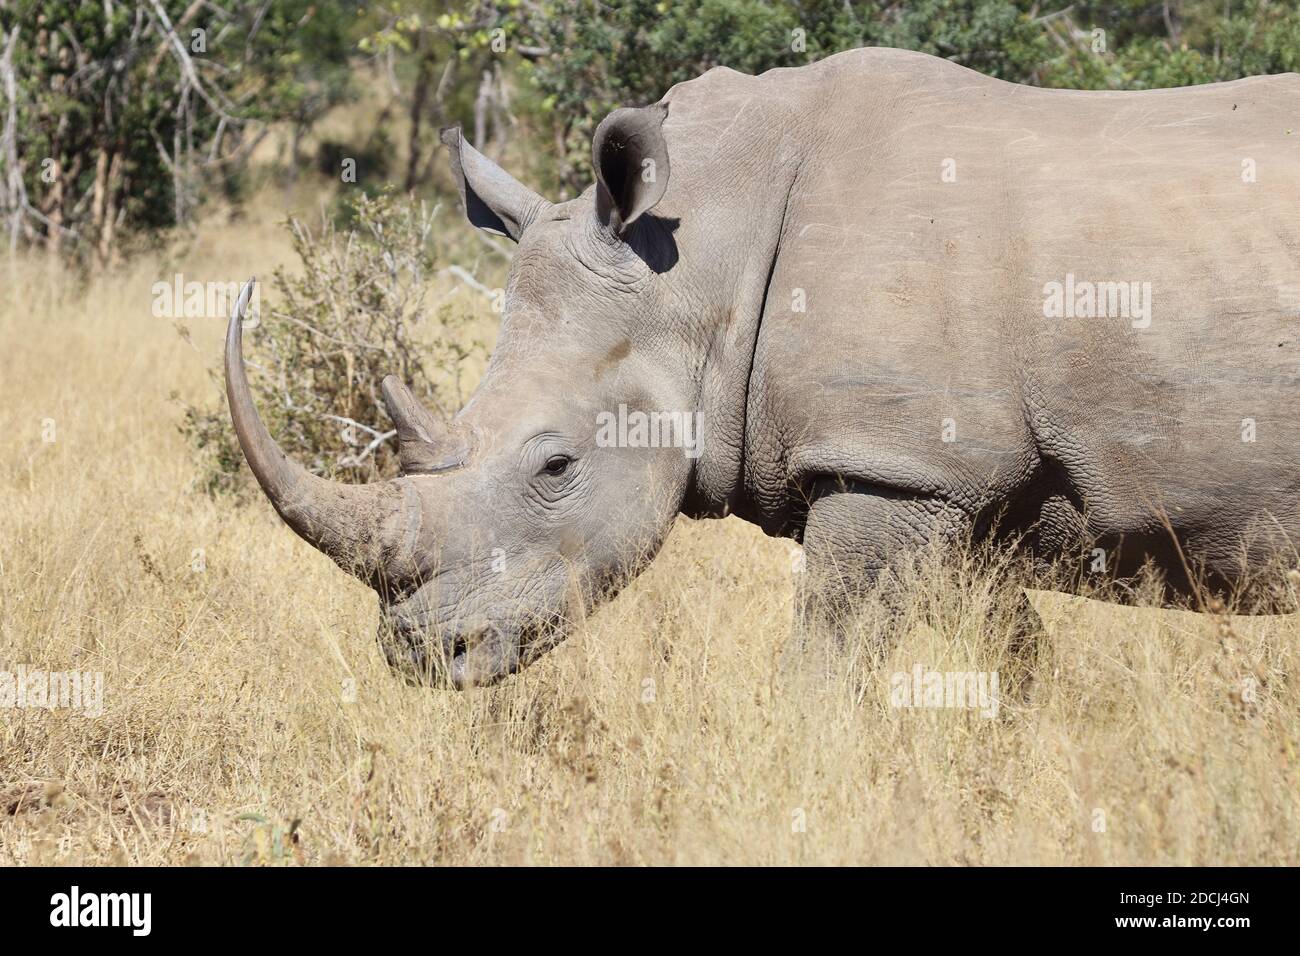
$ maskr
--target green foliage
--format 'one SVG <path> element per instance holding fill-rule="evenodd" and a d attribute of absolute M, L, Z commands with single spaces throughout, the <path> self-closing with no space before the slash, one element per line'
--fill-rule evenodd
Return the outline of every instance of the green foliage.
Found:
<path fill-rule="evenodd" d="M 594 126 L 613 107 L 654 102 L 671 86 L 721 64 L 749 73 L 813 62 L 840 51 L 863 46 L 888 46 L 923 51 L 1009 81 L 1045 86 L 1096 89 L 1141 89 L 1193 84 L 1300 69 L 1300 15 L 1295 4 L 1264 0 L 1195 0 L 1166 4 L 1137 0 L 1046 5 L 1039 0 L 929 0 L 848 2 L 837 0 L 633 0 L 613 5 L 589 0 L 556 0 L 533 7 L 521 40 L 546 48 L 544 57 L 524 60 L 521 68 L 542 93 L 564 151 L 557 174 L 562 183 L 576 189 L 590 181 L 589 145 Z M 500 6 L 501 22 L 512 22 L 517 15 L 512 6 Z"/>
<path fill-rule="evenodd" d="M 343 96 L 348 85 L 351 23 L 346 7 L 312 4 L 310 0 L 234 1 L 220 5 L 174 0 L 132 0 L 106 3 L 83 0 L 15 0 L 0 6 L 0 51 L 8 47 L 15 95 L 11 104 L 0 81 L 0 123 L 14 142 L 13 159 L 0 150 L 0 182 L 9 183 L 15 165 L 17 189 L 0 187 L 0 212 L 13 235 L 109 260 L 122 233 L 153 231 L 187 221 L 194 206 L 214 187 L 232 188 L 258 134 L 275 121 L 308 124 Z M 4 114 L 13 107 L 16 123 L 3 123 Z"/>
<path fill-rule="evenodd" d="M 303 165 L 298 145 L 325 111 L 353 95 L 352 75 L 368 67 L 376 84 L 392 94 L 365 140 L 324 143 L 314 161 L 335 173 L 339 155 L 355 158 L 367 185 L 393 180 L 409 191 L 428 184 L 439 167 L 438 127 L 460 121 L 476 144 L 497 156 L 510 149 L 513 166 L 565 196 L 590 183 L 589 144 L 595 124 L 614 107 L 654 102 L 671 86 L 722 64 L 749 73 L 805 64 L 853 47 L 880 45 L 925 51 L 1008 81 L 1070 88 L 1137 89 L 1193 84 L 1300 68 L 1300 12 L 1293 0 L 1054 0 L 623 0 L 388 0 L 323 4 L 310 0 L 232 0 L 218 5 L 175 0 L 12 0 L 0 6 L 0 50 L 11 40 L 17 122 L 10 124 L 24 196 L 14 194 L 5 151 L 0 148 L 0 218 L 13 236 L 110 258 L 123 233 L 147 234 L 187 221 L 205 196 L 217 190 L 236 196 L 250 148 L 273 123 L 292 132 L 291 166 Z M 194 67 L 192 76 L 157 11 L 164 10 Z M 10 106 L 0 85 L 0 128 Z M 193 31 L 203 31 L 204 49 L 194 50 Z"/>
<path fill-rule="evenodd" d="M 390 193 L 372 199 L 363 194 L 351 204 L 354 229 L 341 233 L 328 219 L 313 233 L 296 221 L 289 223 L 301 271 L 276 270 L 273 280 L 275 308 L 262 308 L 259 324 L 245 333 L 244 345 L 251 386 L 260 414 L 286 453 L 317 473 L 356 482 L 396 474 L 397 450 L 391 422 L 381 401 L 380 382 L 390 373 L 398 376 L 433 413 L 449 418 L 465 400 L 461 376 L 468 360 L 483 357 L 486 346 L 471 327 L 472 316 L 443 303 L 433 310 L 433 323 L 427 320 L 426 295 L 434 264 L 430 246 L 431 217 L 421 206 L 399 201 Z M 209 493 L 241 491 L 246 472 L 224 403 L 205 407 L 187 406 L 181 429 L 203 458 L 202 484 Z"/>

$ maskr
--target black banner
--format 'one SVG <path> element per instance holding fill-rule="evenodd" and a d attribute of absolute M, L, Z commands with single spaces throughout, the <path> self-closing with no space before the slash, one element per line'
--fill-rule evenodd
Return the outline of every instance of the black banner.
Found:
<path fill-rule="evenodd" d="M 783 921 L 800 932 L 920 932 L 926 944 L 952 939 L 973 941 L 1014 928 L 1017 934 L 1042 930 L 1041 940 L 1139 939 L 1184 942 L 1195 935 L 1230 945 L 1262 930 L 1271 935 L 1290 925 L 1282 910 L 1293 894 L 1294 872 L 1280 869 L 1061 869 L 727 870 L 591 870 L 311 869 L 15 869 L 0 871 L 0 914 L 8 941 L 36 934 L 57 942 L 59 936 L 202 942 L 210 945 L 283 935 L 296 943 L 375 943 L 375 932 L 474 928 L 499 946 L 501 937 L 580 932 L 589 937 L 604 922 L 621 931 L 638 924 L 637 936 L 708 924 L 743 938 Z"/>

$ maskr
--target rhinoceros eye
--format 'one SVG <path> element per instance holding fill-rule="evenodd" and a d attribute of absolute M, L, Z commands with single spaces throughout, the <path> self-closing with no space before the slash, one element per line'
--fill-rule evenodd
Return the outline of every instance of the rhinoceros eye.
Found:
<path fill-rule="evenodd" d="M 570 459 L 562 455 L 551 456 L 545 464 L 544 469 L 549 475 L 558 476 L 564 474 L 568 467 Z"/>

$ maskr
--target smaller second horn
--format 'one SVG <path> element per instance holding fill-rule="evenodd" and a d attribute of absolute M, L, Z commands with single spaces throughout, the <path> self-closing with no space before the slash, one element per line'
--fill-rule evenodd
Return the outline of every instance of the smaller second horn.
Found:
<path fill-rule="evenodd" d="M 466 463 L 470 452 L 469 444 L 463 431 L 447 424 L 424 408 L 405 384 L 395 376 L 389 374 L 381 384 L 382 397 L 386 408 L 396 427 L 399 449 L 399 461 L 402 474 L 429 474 L 456 468 Z"/>

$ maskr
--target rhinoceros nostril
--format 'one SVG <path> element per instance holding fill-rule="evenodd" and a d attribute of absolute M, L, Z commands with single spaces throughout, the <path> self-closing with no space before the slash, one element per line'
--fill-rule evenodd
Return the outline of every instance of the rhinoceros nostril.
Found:
<path fill-rule="evenodd" d="M 431 621 L 418 613 L 405 613 L 391 608 L 385 610 L 380 623 L 380 639 L 390 664 L 399 671 L 415 673 L 419 683 L 462 688 L 478 684 L 490 683 L 517 670 L 520 662 L 519 638 L 507 628 L 503 628 L 484 615 L 474 615 L 444 622 Z"/>
<path fill-rule="evenodd" d="M 463 657 L 484 643 L 490 643 L 499 637 L 500 633 L 495 627 L 489 624 L 480 624 L 458 629 L 445 640 L 444 644 L 448 648 L 451 658 Z"/>

